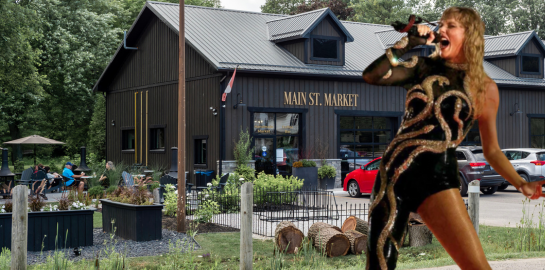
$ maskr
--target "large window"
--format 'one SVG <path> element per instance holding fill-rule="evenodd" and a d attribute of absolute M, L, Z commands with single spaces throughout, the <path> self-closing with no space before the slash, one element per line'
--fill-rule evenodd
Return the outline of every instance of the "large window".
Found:
<path fill-rule="evenodd" d="M 134 150 L 135 142 L 135 130 L 133 129 L 123 129 L 122 132 L 122 150 Z"/>
<path fill-rule="evenodd" d="M 150 131 L 150 149 L 153 150 L 165 150 L 165 144 L 164 140 L 165 132 L 164 134 L 165 129 L 162 127 L 160 128 L 151 128 Z"/>
<path fill-rule="evenodd" d="M 395 125 L 397 122 L 396 118 L 386 117 L 358 116 L 340 116 L 339 136 L 340 144 L 339 143 L 338 157 L 343 160 L 341 164 L 343 177 L 347 173 L 353 170 L 375 158 L 382 156 L 393 136 Z"/>
<path fill-rule="evenodd" d="M 532 118 L 534 117 L 530 118 L 530 128 L 531 132 L 530 137 L 530 147 L 535 148 L 545 148 L 545 118 Z"/>
<path fill-rule="evenodd" d="M 195 159 L 194 163 L 195 165 L 206 166 L 207 164 L 207 137 L 203 136 L 198 136 L 196 137 L 195 138 Z"/>
<path fill-rule="evenodd" d="M 254 140 L 254 153 L 256 172 L 262 171 L 268 174 L 272 174 L 291 175 L 293 162 L 299 160 L 300 148 L 300 136 L 301 124 L 300 120 L 301 114 L 295 113 L 266 113 L 257 112 L 253 114 L 253 125 L 252 136 Z"/>
<path fill-rule="evenodd" d="M 539 73 L 540 71 L 540 57 L 538 56 L 522 56 L 522 72 L 535 73 Z"/>
<path fill-rule="evenodd" d="M 338 59 L 338 47 L 340 42 L 336 39 L 320 38 L 312 38 L 312 58 L 325 59 L 335 60 Z"/>

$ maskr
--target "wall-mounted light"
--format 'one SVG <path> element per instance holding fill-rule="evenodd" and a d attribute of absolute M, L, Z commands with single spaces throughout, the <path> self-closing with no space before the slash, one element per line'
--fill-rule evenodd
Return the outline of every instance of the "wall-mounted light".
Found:
<path fill-rule="evenodd" d="M 244 104 L 242 99 L 242 95 L 241 93 L 237 93 L 237 100 L 239 100 L 239 102 L 232 107 L 235 109 L 237 109 L 238 106 L 246 106 L 246 104 Z M 241 98 L 240 99 L 238 98 L 240 94 Z"/>
<path fill-rule="evenodd" d="M 514 108 L 513 112 L 510 113 L 510 116 L 514 116 L 516 114 L 520 114 L 524 113 L 520 110 L 519 105 L 520 104 L 516 103 L 514 104 Z"/>
<path fill-rule="evenodd" d="M 115 126 L 115 120 L 112 120 L 111 123 L 112 126 Z"/>

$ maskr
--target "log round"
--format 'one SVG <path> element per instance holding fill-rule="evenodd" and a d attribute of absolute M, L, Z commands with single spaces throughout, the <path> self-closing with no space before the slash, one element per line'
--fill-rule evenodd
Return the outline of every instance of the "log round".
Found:
<path fill-rule="evenodd" d="M 343 233 L 349 239 L 350 243 L 350 249 L 352 253 L 357 255 L 361 254 L 367 250 L 367 235 L 366 235 L 354 230 L 349 230 Z"/>
<path fill-rule="evenodd" d="M 349 230 L 355 230 L 363 234 L 367 235 L 368 233 L 368 222 L 354 216 L 349 216 L 344 222 L 342 226 L 342 232 L 345 232 Z"/>
<path fill-rule="evenodd" d="M 339 231 L 337 232 L 342 232 L 340 228 L 337 227 L 326 223 L 321 222 L 317 222 L 313 224 L 312 224 L 310 228 L 309 227 L 308 236 L 309 239 L 314 245 L 314 241 L 320 231 L 327 228 L 334 228 L 332 229 Z"/>
<path fill-rule="evenodd" d="M 424 246 L 432 243 L 432 234 L 428 227 L 424 224 L 419 224 L 415 225 L 409 225 L 409 244 L 411 247 L 415 247 Z"/>
<path fill-rule="evenodd" d="M 334 228 L 329 227 L 324 229 L 320 230 L 316 237 L 314 245 L 319 251 L 324 253 L 329 257 L 333 257 L 342 256 L 346 255 L 350 249 L 350 242 L 347 236 L 340 232 Z"/>
<path fill-rule="evenodd" d="M 281 221 L 277 226 L 275 232 L 275 244 L 277 248 L 278 248 L 280 252 L 285 252 L 288 254 L 293 254 L 300 250 L 304 238 L 304 234 L 291 222 L 287 221 Z"/>

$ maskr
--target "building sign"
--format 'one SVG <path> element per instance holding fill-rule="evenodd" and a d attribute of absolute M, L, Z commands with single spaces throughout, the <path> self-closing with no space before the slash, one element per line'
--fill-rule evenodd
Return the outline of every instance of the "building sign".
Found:
<path fill-rule="evenodd" d="M 322 96 L 321 93 L 291 92 L 284 92 L 284 105 L 317 106 L 329 106 L 352 107 L 356 107 L 359 94 L 336 94 L 326 93 Z"/>

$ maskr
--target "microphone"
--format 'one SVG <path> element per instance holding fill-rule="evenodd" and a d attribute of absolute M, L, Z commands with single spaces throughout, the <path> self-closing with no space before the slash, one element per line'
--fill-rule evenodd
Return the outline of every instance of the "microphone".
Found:
<path fill-rule="evenodd" d="M 418 29 L 416 25 L 411 25 L 411 27 L 407 30 L 405 30 L 409 24 L 400 22 L 401 21 L 396 21 L 390 25 L 397 31 L 400 32 L 407 32 L 407 34 L 424 38 L 429 38 L 430 34 L 422 36 L 418 33 Z M 434 41 L 433 39 L 432 43 L 439 43 L 441 40 L 441 34 L 438 32 L 434 32 L 435 36 Z"/>

